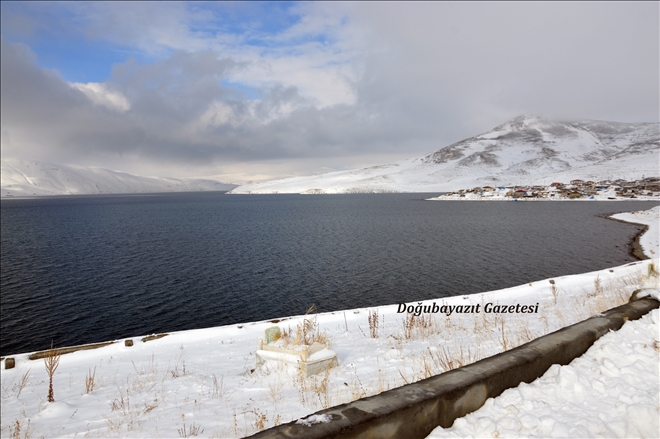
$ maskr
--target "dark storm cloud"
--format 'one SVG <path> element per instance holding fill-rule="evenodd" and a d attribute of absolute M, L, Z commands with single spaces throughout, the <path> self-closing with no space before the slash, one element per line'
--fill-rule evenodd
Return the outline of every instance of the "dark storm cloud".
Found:
<path fill-rule="evenodd" d="M 623 121 L 657 121 L 659 102 L 659 8 L 657 3 L 447 3 L 391 3 L 367 4 L 304 3 L 295 10 L 302 19 L 273 35 L 267 47 L 245 43 L 245 35 L 215 31 L 207 13 L 173 4 L 156 11 L 148 4 L 137 5 L 130 20 L 120 20 L 131 11 L 108 5 L 87 4 L 77 10 L 78 18 L 86 16 L 85 33 L 93 38 L 110 40 L 148 52 L 149 56 L 116 64 L 108 81 L 92 90 L 67 83 L 57 72 L 41 69 L 27 46 L 2 41 L 2 117 L 3 153 L 60 161 L 121 165 L 126 159 L 177 166 L 206 166 L 289 161 L 289 171 L 316 172 L 323 166 L 350 167 L 370 156 L 370 164 L 421 154 L 487 130 L 523 112 L 562 118 L 584 118 Z M 204 24 L 199 28 L 187 28 L 186 19 Z M 141 23 L 153 19 L 142 33 Z"/>
<path fill-rule="evenodd" d="M 131 62 L 115 67 L 111 84 L 115 91 L 123 93 L 130 103 L 129 111 L 120 111 L 95 104 L 80 91 L 72 87 L 55 72 L 46 71 L 37 67 L 33 56 L 26 47 L 8 43 L 2 39 L 2 126 L 11 127 L 9 151 L 46 155 L 51 159 L 103 153 L 107 155 L 133 153 L 157 161 L 188 160 L 202 162 L 220 156 L 238 160 L 264 156 L 286 154 L 284 146 L 288 126 L 275 124 L 261 134 L 255 127 L 254 116 L 263 118 L 286 103 L 300 100 L 295 89 L 278 87 L 264 91 L 265 97 L 254 109 L 252 114 L 239 93 L 220 85 L 227 70 L 241 67 L 236 63 L 207 52 L 193 53 L 175 52 L 167 59 L 144 66 Z M 245 118 L 248 122 L 235 126 L 225 123 L 214 126 L 195 126 L 194 122 L 215 102 L 221 102 L 239 119 Z"/>
<path fill-rule="evenodd" d="M 628 121 L 652 121 L 658 118 L 658 5 L 634 3 L 450 3 L 417 3 L 403 7 L 395 3 L 382 4 L 375 8 L 363 3 L 356 14 L 365 25 L 370 45 L 382 48 L 382 52 L 368 57 L 361 95 L 364 99 L 389 103 L 385 107 L 393 112 L 393 118 L 419 122 L 419 130 L 432 129 L 433 121 L 449 129 L 494 116 L 499 118 L 521 112 L 541 113 L 559 117 L 574 117 Z"/>
<path fill-rule="evenodd" d="M 10 128 L 10 145 L 4 145 L 10 152 L 57 161 L 62 159 L 97 155 L 111 157 L 135 154 L 145 159 L 166 163 L 181 160 L 200 163 L 216 160 L 244 161 L 333 155 L 348 145 L 359 151 L 361 147 L 353 145 L 351 138 L 364 141 L 363 146 L 372 142 L 377 130 L 366 123 L 360 125 L 360 116 L 353 107 L 342 105 L 317 109 L 293 87 L 273 86 L 260 90 L 260 99 L 250 102 L 238 90 L 220 85 L 229 70 L 242 68 L 246 65 L 207 52 L 189 53 L 177 51 L 167 58 L 144 66 L 132 61 L 114 67 L 111 82 L 112 90 L 123 94 L 130 103 L 130 110 L 123 111 L 94 104 L 80 91 L 72 87 L 55 72 L 46 71 L 37 67 L 33 56 L 26 47 L 8 43 L 2 39 L 2 125 Z M 210 110 L 211 123 L 199 123 Z M 216 104 L 221 104 L 220 115 L 213 111 Z"/>

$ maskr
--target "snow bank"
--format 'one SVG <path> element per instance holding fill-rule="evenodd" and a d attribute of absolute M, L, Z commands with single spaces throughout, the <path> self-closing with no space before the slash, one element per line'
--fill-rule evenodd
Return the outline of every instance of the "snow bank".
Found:
<path fill-rule="evenodd" d="M 554 365 L 540 378 L 529 384 L 524 383 L 516 388 L 507 390 L 498 397 L 489 399 L 482 408 L 459 419 L 448 429 L 436 428 L 428 438 L 461 437 L 572 437 L 576 438 L 601 437 L 657 437 L 659 430 L 659 403 L 658 392 L 659 384 L 660 346 L 658 341 L 660 310 L 656 309 L 639 320 L 628 322 L 618 331 L 610 333 L 597 340 L 587 353 L 565 366 Z"/>
<path fill-rule="evenodd" d="M 612 218 L 629 222 L 641 224 L 645 225 L 649 227 L 648 231 L 641 236 L 640 241 L 640 246 L 642 247 L 644 254 L 650 258 L 657 258 L 660 254 L 660 205 L 648 210 L 629 212 L 612 215 Z"/>

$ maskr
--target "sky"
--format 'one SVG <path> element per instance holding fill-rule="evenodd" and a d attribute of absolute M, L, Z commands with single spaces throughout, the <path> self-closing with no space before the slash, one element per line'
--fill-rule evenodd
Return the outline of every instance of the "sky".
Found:
<path fill-rule="evenodd" d="M 64 164 L 102 167 L 138 174 L 176 177 L 218 175 L 227 182 L 236 183 L 377 165 L 422 155 L 490 129 L 523 113 L 558 119 L 590 119 L 626 122 L 659 122 L 660 112 L 660 7 L 658 2 L 458 2 L 182 2 L 2 2 L 1 6 L 1 158 L 19 158 Z"/>

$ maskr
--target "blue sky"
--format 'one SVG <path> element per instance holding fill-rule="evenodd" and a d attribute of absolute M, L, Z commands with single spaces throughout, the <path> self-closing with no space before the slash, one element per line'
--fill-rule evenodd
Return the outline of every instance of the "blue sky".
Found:
<path fill-rule="evenodd" d="M 129 172 L 179 176 L 224 174 L 235 180 L 269 178 L 380 164 L 426 153 L 487 130 L 524 112 L 553 117 L 647 122 L 658 121 L 659 5 L 647 2 L 559 3 L 494 3 L 230 2 L 2 2 L 2 157 L 20 157 L 59 163 L 105 166 Z"/>
<path fill-rule="evenodd" d="M 104 82 L 110 78 L 113 64 L 126 62 L 130 57 L 141 63 L 147 63 L 169 53 L 167 46 L 157 54 L 142 50 L 132 44 L 103 37 L 91 29 L 95 24 L 93 14 L 86 14 L 85 8 L 78 9 L 75 4 L 63 4 L 43 2 L 2 2 L 2 35 L 7 41 L 26 43 L 35 54 L 41 68 L 57 70 L 65 80 L 72 82 Z M 256 47 L 285 47 L 284 43 L 268 41 L 268 37 L 288 29 L 300 20 L 299 16 L 288 11 L 294 6 L 294 2 L 271 2 L 229 3 L 189 2 L 180 6 L 199 18 L 191 20 L 187 23 L 190 33 L 209 39 L 218 34 L 231 35 L 243 40 L 245 44 Z M 311 41 L 324 41 L 325 35 L 306 36 Z"/>

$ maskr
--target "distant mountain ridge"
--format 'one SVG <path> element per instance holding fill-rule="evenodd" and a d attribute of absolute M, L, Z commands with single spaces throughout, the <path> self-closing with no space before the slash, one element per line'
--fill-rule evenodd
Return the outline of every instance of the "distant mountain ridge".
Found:
<path fill-rule="evenodd" d="M 1 197 L 79 194 L 104 194 L 228 190 L 232 193 L 300 193 L 311 194 L 334 193 L 425 192 L 443 192 L 484 185 L 499 186 L 526 184 L 548 184 L 552 181 L 623 179 L 627 180 L 660 175 L 660 131 L 658 123 L 627 123 L 596 121 L 552 121 L 536 116 L 522 115 L 483 134 L 468 138 L 425 155 L 390 164 L 302 177 L 293 177 L 238 186 L 224 183 L 213 177 L 191 178 L 143 177 L 101 168 L 75 166 L 14 159 L 1 159 Z"/>
<path fill-rule="evenodd" d="M 587 179 L 596 180 L 620 178 L 631 179 L 660 174 L 660 132 L 658 123 L 627 123 L 596 121 L 552 121 L 536 116 L 523 115 L 496 127 L 490 131 L 458 142 L 421 157 L 413 158 L 396 163 L 354 170 L 333 172 L 307 177 L 294 177 L 239 186 L 229 193 L 316 193 L 425 192 L 448 191 L 472 186 L 528 184 L 543 184 L 555 180 Z"/>
<path fill-rule="evenodd" d="M 65 165 L 58 165 L 50 163 L 15 159 L 1 159 L 1 184 L 0 195 L 4 197 L 39 196 L 81 194 L 113 194 L 136 193 L 175 192 L 200 191 L 226 191 L 236 187 L 211 178 L 181 178 L 145 177 L 99 168 Z"/>

